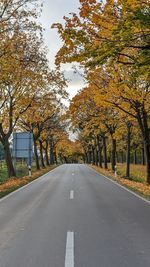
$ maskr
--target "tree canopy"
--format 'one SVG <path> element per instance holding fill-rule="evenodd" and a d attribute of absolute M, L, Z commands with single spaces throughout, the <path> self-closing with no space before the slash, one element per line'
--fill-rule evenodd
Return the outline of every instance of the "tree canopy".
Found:
<path fill-rule="evenodd" d="M 62 40 L 63 44 L 56 57 L 56 64 L 78 62 L 84 70 L 88 84 L 87 88 L 82 90 L 73 100 L 70 111 L 72 113 L 71 117 L 73 125 L 77 124 L 79 130 L 91 129 L 92 130 L 96 116 L 99 116 L 99 124 L 107 131 L 114 136 L 118 127 L 118 123 L 125 118 L 126 123 L 128 130 L 128 136 L 130 138 L 131 124 L 135 126 L 141 133 L 144 147 L 147 167 L 147 180 L 150 184 L 150 102 L 150 44 L 150 4 L 149 0 L 144 1 L 128 0 L 109 0 L 105 1 L 95 0 L 80 0 L 79 14 L 72 13 L 69 17 L 64 16 L 65 24 L 63 25 L 56 23 L 52 27 L 57 29 Z"/>

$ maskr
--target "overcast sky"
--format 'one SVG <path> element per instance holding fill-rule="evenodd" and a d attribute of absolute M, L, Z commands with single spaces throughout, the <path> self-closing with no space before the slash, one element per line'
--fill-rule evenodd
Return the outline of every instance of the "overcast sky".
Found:
<path fill-rule="evenodd" d="M 44 33 L 45 43 L 49 50 L 48 58 L 50 63 L 50 67 L 54 69 L 55 56 L 57 52 L 61 46 L 61 40 L 60 40 L 56 29 L 51 29 L 51 25 L 54 23 L 63 23 L 63 15 L 68 16 L 70 12 L 78 12 L 79 2 L 78 0 L 45 0 L 44 3 L 43 12 L 41 17 L 40 20 L 42 24 L 45 29 L 45 35 Z M 76 74 L 73 72 L 71 64 L 65 64 L 62 68 L 63 71 L 65 71 L 65 77 L 71 79 L 67 90 L 70 94 L 70 98 L 74 96 L 77 92 L 79 89 L 83 87 L 83 82 L 80 76 Z"/>

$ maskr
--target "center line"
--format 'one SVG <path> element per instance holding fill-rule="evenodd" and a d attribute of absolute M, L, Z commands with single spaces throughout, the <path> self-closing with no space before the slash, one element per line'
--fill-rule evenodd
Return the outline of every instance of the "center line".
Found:
<path fill-rule="evenodd" d="M 65 267 L 74 267 L 74 232 L 67 232 L 66 248 L 65 263 Z"/>
<path fill-rule="evenodd" d="M 70 199 L 74 199 L 74 191 L 72 189 L 70 192 Z"/>

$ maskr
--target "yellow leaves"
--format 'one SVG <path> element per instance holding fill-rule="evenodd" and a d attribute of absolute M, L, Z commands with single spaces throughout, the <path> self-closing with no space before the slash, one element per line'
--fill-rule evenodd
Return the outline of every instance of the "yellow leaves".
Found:
<path fill-rule="evenodd" d="M 0 58 L 0 67 L 1 65 L 0 78 L 1 93 L 0 106 L 1 120 L 3 129 L 6 133 L 11 127 L 11 132 L 22 115 L 30 123 L 32 123 L 34 119 L 38 122 L 44 120 L 46 117 L 51 116 L 56 109 L 59 97 L 66 98 L 67 94 L 64 89 L 66 82 L 63 75 L 58 70 L 54 71 L 49 71 L 48 62 L 46 58 L 46 55 L 41 36 L 39 38 L 39 30 L 36 30 L 36 23 L 33 29 L 23 31 L 15 28 L 11 35 L 6 32 L 3 36 L 2 50 L 2 54 Z M 10 112 L 13 123 L 10 120 Z"/>
<path fill-rule="evenodd" d="M 73 98 L 70 108 L 70 116 L 72 124 L 74 129 L 80 129 L 83 138 L 89 138 L 89 142 L 96 136 L 101 132 L 111 136 L 120 142 L 127 130 L 127 126 L 126 124 L 129 120 L 135 128 L 133 128 L 134 130 L 138 127 L 136 122 L 137 114 L 136 108 L 144 103 L 147 104 L 146 97 L 144 100 L 144 89 L 135 76 L 131 77 L 129 71 L 117 64 L 112 65 L 114 66 L 107 66 L 106 64 L 104 68 L 98 68 L 94 71 L 89 72 L 88 78 L 89 80 L 89 85 L 78 93 L 78 95 Z M 147 96 L 149 98 L 148 93 Z M 139 133 L 139 127 L 138 130 Z"/>
<path fill-rule="evenodd" d="M 65 159 L 72 161 L 70 162 L 75 161 L 77 162 L 80 156 L 81 158 L 83 151 L 83 150 L 80 142 L 78 141 L 72 142 L 74 141 L 69 140 L 67 136 L 65 137 L 63 138 L 65 139 L 61 139 L 58 143 L 57 146 L 57 150 L 58 156 L 62 159 L 67 158 Z"/>
<path fill-rule="evenodd" d="M 82 5 L 80 9 L 80 16 L 84 18 L 85 18 L 91 14 L 93 7 L 97 8 L 101 6 L 100 5 L 99 3 L 98 5 L 96 0 L 80 0 L 80 2 Z"/>
<path fill-rule="evenodd" d="M 66 26 L 61 28 L 60 36 L 64 42 L 63 46 L 57 54 L 56 61 L 60 64 L 62 61 L 63 63 L 77 61 L 84 65 L 91 68 L 107 62 L 110 58 L 123 64 L 133 64 L 139 67 L 140 63 L 145 63 L 141 52 L 148 46 L 149 42 L 147 37 L 149 33 L 148 20 L 148 12 L 146 17 L 144 9 L 148 11 L 148 1 L 128 0 L 107 0 L 103 4 L 99 1 L 92 1 L 84 0 L 80 2 L 80 15 L 73 14 L 71 18 L 66 18 Z"/>
<path fill-rule="evenodd" d="M 105 65 L 105 70 L 102 71 L 101 68 L 98 69 L 89 76 L 90 87 L 92 88 L 93 93 L 95 102 L 99 107 L 101 106 L 106 107 L 110 105 L 118 109 L 121 115 L 126 112 L 130 112 L 131 116 L 136 116 L 136 109 L 138 105 L 145 105 L 145 109 L 148 110 L 148 105 L 149 107 L 148 101 L 150 101 L 150 97 L 149 93 L 145 91 L 146 81 L 146 76 L 142 78 L 138 78 L 133 73 L 130 77 L 130 71 L 124 67 L 117 64 L 113 64 L 113 66 L 107 68 Z M 99 69 L 99 74 L 98 72 Z"/>
<path fill-rule="evenodd" d="M 46 169 L 34 172 L 33 174 L 32 172 L 32 177 L 26 176 L 19 178 L 21 179 L 17 178 L 12 178 L 5 182 L 1 184 L 0 185 L 0 193 L 2 193 L 12 190 L 10 189 L 14 190 L 14 188 L 18 189 L 17 188 L 22 186 L 30 182 L 30 181 L 35 179 L 40 176 L 49 171 L 49 168 L 46 168 Z"/>
<path fill-rule="evenodd" d="M 149 0 L 142 1 L 138 0 L 118 0 L 118 3 L 121 4 L 127 8 L 125 9 L 132 9 L 136 10 L 134 9 L 141 8 L 143 6 L 145 7 L 149 5 Z"/>

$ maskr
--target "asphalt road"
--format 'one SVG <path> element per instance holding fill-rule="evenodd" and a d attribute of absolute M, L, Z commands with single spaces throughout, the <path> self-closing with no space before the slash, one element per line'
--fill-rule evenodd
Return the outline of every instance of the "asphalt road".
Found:
<path fill-rule="evenodd" d="M 70 164 L 61 166 L 27 186 L 0 201 L 0 267 L 150 267 L 150 204 L 125 190 L 86 166 L 77 164 Z"/>

